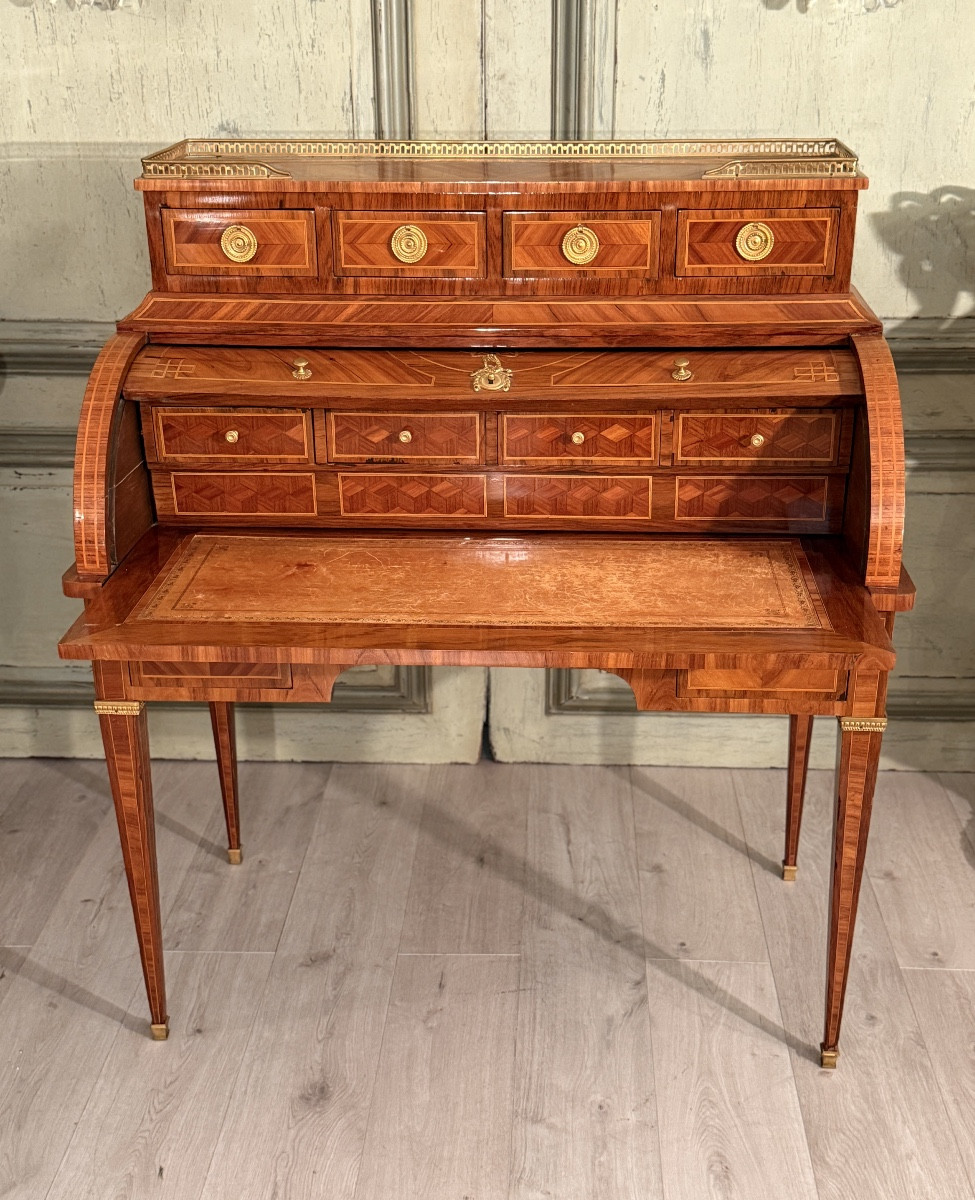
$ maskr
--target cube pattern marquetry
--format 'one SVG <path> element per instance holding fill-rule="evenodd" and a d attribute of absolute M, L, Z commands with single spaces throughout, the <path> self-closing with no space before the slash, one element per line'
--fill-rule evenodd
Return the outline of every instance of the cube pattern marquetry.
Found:
<path fill-rule="evenodd" d="M 743 476 L 681 477 L 677 479 L 675 517 L 684 520 L 731 520 L 739 522 L 779 520 L 824 521 L 827 516 L 827 479 L 814 477 L 762 478 Z"/>
<path fill-rule="evenodd" d="M 431 517 L 464 517 L 485 516 L 487 511 L 486 481 L 483 476 L 459 475 L 377 475 L 358 474 L 339 476 L 340 509 L 343 515 L 367 517 L 398 516 Z"/>

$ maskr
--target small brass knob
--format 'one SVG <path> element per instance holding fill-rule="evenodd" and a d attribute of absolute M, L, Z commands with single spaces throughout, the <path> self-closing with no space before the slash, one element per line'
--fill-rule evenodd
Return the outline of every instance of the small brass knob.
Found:
<path fill-rule="evenodd" d="M 293 377 L 298 380 L 306 380 L 310 378 L 312 373 L 308 366 L 308 361 L 302 358 L 298 358 L 292 361 L 292 365 L 295 369 L 292 372 Z"/>
<path fill-rule="evenodd" d="M 232 429 L 225 432 L 225 440 L 231 444 L 236 444 L 239 439 L 239 435 L 238 430 Z"/>
<path fill-rule="evenodd" d="M 761 222 L 751 222 L 742 226 L 737 235 L 735 245 L 737 251 L 741 257 L 748 261 L 760 261 L 766 258 L 771 253 L 774 243 L 774 233 L 769 226 Z"/>
<path fill-rule="evenodd" d="M 239 263 L 249 262 L 256 254 L 258 247 L 258 239 L 251 229 L 243 225 L 230 225 L 223 231 L 220 241 L 221 250 L 229 260 Z"/>
<path fill-rule="evenodd" d="M 416 263 L 426 255 L 428 248 L 428 240 L 422 229 L 413 225 L 404 225 L 397 228 L 393 233 L 390 240 L 390 247 L 393 254 L 399 261 L 408 264 Z"/>
<path fill-rule="evenodd" d="M 575 445 L 580 446 L 585 442 L 585 435 L 582 431 L 577 431 L 572 433 L 570 441 Z"/>
<path fill-rule="evenodd" d="M 401 443 L 408 444 L 412 441 L 413 436 L 410 430 L 404 430 L 399 433 L 398 438 Z"/>
<path fill-rule="evenodd" d="M 764 436 L 759 433 L 754 433 L 750 439 L 750 444 L 754 447 L 759 448 L 764 445 L 766 440 Z"/>
<path fill-rule="evenodd" d="M 569 262 L 575 265 L 585 265 L 591 262 L 599 252 L 600 245 L 599 240 L 595 232 L 587 226 L 579 224 L 564 235 L 561 245 L 563 255 Z"/>
<path fill-rule="evenodd" d="M 688 369 L 689 361 L 687 358 L 678 358 L 674 360 L 675 369 L 672 373 L 672 379 L 679 381 L 686 381 L 691 379 L 693 375 L 692 371 Z"/>

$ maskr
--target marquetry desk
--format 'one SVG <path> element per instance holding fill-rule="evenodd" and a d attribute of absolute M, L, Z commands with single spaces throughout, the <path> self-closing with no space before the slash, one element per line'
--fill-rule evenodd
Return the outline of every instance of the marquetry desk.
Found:
<path fill-rule="evenodd" d="M 352 665 L 374 663 L 604 668 L 629 682 L 640 710 L 788 714 L 791 720 L 783 877 L 794 878 L 810 733 L 815 714 L 840 719 L 822 1065 L 834 1066 L 882 731 L 894 612 L 912 607 L 914 590 L 901 565 L 904 480 L 899 390 L 879 322 L 849 285 L 857 195 L 866 182 L 849 150 L 834 141 L 457 144 L 186 141 L 145 160 L 142 178 L 153 289 L 105 346 L 92 372 L 81 415 L 75 474 L 75 560 L 64 585 L 86 608 L 59 646 L 63 657 L 90 659 L 155 1036 L 168 1033 L 145 701 L 209 702 L 233 864 L 241 862 L 233 702 L 328 702 L 336 676 Z"/>

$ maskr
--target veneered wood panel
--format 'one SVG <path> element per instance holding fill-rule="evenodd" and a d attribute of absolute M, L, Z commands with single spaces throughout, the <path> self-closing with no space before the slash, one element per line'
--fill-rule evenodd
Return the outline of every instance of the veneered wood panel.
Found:
<path fill-rule="evenodd" d="M 250 684 L 265 687 L 289 687 L 291 683 L 291 668 L 286 664 L 267 663 L 203 662 L 174 662 L 146 660 L 130 664 L 130 678 L 134 684 L 192 684 L 204 681 Z"/>
<path fill-rule="evenodd" d="M 161 208 L 161 215 L 167 272 L 176 275 L 263 277 L 314 277 L 318 274 L 314 210 L 225 209 L 221 210 Z M 226 230 L 233 225 L 242 225 L 252 232 L 257 242 L 256 252 L 248 262 L 235 262 L 221 248 L 221 239 Z"/>
<path fill-rule="evenodd" d="M 377 276 L 417 278 L 477 279 L 486 274 L 486 218 L 484 213 L 410 211 L 396 212 L 334 212 L 334 269 L 337 276 Z M 417 228 L 426 240 L 426 250 L 417 262 L 404 262 L 393 252 L 393 239 L 396 231 L 408 226 Z"/>
<path fill-rule="evenodd" d="M 177 472 L 170 475 L 171 498 L 168 510 L 163 507 L 165 475 L 153 477 L 159 511 L 178 516 L 210 516 L 222 514 L 269 518 L 316 514 L 316 482 L 314 473 L 272 473 L 240 472 L 229 473 L 215 472 Z"/>
<path fill-rule="evenodd" d="M 154 406 L 152 410 L 155 456 L 160 463 L 200 459 L 232 459 L 247 462 L 308 462 L 311 456 L 310 414 L 301 410 L 272 410 L 220 408 L 192 409 L 171 409 Z"/>
<path fill-rule="evenodd" d="M 374 518 L 389 515 L 440 518 L 483 516 L 487 513 L 486 477 L 478 475 L 446 475 L 424 474 L 398 475 L 349 474 L 339 476 L 339 500 L 341 515 Z"/>
<path fill-rule="evenodd" d="M 502 417 L 500 462 L 510 464 L 556 465 L 578 461 L 597 463 L 601 461 L 638 466 L 652 465 L 656 460 L 655 416 L 623 414 L 573 414 L 547 413 L 542 415 L 528 414 L 507 414 Z"/>
<path fill-rule="evenodd" d="M 587 275 L 647 278 L 655 278 L 658 272 L 660 212 L 551 211 L 547 212 L 508 212 L 503 215 L 504 275 L 529 277 L 550 275 L 567 276 Z M 562 249 L 563 239 L 581 225 L 595 237 L 598 248 L 590 263 L 575 264 Z"/>
<path fill-rule="evenodd" d="M 751 667 L 726 669 L 692 668 L 678 675 L 678 696 L 744 692 L 808 692 L 838 697 L 846 681 L 846 675 L 833 670 L 805 667 L 801 669 L 785 667 Z"/>
<path fill-rule="evenodd" d="M 566 476 L 520 475 L 504 477 L 504 513 L 506 517 L 609 519 L 650 519 L 652 479 L 644 476 Z"/>
<path fill-rule="evenodd" d="M 706 463 L 732 461 L 765 463 L 786 462 L 831 465 L 837 461 L 841 414 L 823 410 L 812 413 L 773 414 L 768 412 L 707 414 L 703 413 L 677 414 L 675 460 L 680 463 Z M 762 438 L 758 445 L 753 444 L 752 438 Z"/>
<path fill-rule="evenodd" d="M 679 520 L 723 520 L 741 522 L 763 522 L 774 520 L 825 522 L 828 516 L 827 499 L 828 478 L 824 477 L 760 477 L 744 475 L 703 477 L 683 476 L 677 478 L 675 516 Z"/>
<path fill-rule="evenodd" d="M 454 463 L 478 463 L 482 461 L 481 416 L 477 413 L 446 414 L 401 412 L 397 413 L 361 413 L 329 412 L 327 416 L 330 461 L 343 462 L 408 461 L 414 459 L 437 460 Z"/>
<path fill-rule="evenodd" d="M 827 276 L 832 274 L 835 263 L 839 209 L 804 208 L 791 210 L 757 209 L 679 211 L 677 228 L 676 275 L 680 277 L 699 277 L 704 278 L 790 275 Z M 758 221 L 772 231 L 773 243 L 770 251 L 762 261 L 748 261 L 736 248 L 736 238 L 744 226 Z"/>

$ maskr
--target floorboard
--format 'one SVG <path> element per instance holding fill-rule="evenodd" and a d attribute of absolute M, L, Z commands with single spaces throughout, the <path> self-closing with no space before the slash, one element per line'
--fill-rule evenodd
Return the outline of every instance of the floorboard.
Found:
<path fill-rule="evenodd" d="M 469 767 L 242 764 L 243 864 L 226 863 L 222 810 L 213 763 L 156 763 L 154 774 L 172 1036 L 152 1043 L 106 771 L 100 762 L 0 761 L 0 1195 L 6 1200 L 272 1200 L 324 1196 L 350 1200 L 719 1200 L 780 1196 L 790 1200 L 975 1200 L 975 912 L 975 776 L 881 773 L 837 1071 L 819 1069 L 832 808 L 831 776 L 811 773 L 796 883 L 780 880 L 785 772 L 485 765 Z"/>

